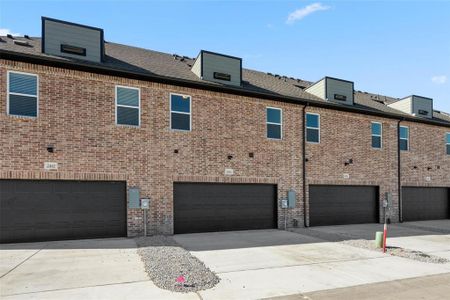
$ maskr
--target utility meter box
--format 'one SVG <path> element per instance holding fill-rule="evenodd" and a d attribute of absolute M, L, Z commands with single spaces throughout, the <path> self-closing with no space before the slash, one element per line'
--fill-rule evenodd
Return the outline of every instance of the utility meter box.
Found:
<path fill-rule="evenodd" d="M 141 209 L 146 209 L 148 210 L 150 206 L 150 199 L 146 198 L 142 198 L 141 201 Z"/>
<path fill-rule="evenodd" d="M 288 204 L 288 208 L 295 208 L 296 204 L 296 192 L 293 190 L 289 190 L 288 193 L 288 198 L 287 196 Z"/>
<path fill-rule="evenodd" d="M 388 192 L 386 192 L 385 195 L 385 199 L 383 201 L 383 207 L 386 208 L 392 204 L 392 194 Z"/>

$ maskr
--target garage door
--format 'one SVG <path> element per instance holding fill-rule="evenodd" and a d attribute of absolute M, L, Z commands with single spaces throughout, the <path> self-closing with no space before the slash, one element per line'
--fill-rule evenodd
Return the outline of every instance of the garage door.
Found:
<path fill-rule="evenodd" d="M 333 225 L 349 224 L 374 223 L 378 223 L 378 188 L 371 186 L 348 186 L 326 185 L 309 185 L 309 210 L 310 226 Z"/>
<path fill-rule="evenodd" d="M 0 180 L 0 198 L 1 218 L 0 222 L 1 228 L 0 242 L 25 242 L 53 240 L 126 236 L 126 184 L 122 182 L 95 182 L 61 181 Z"/>
<path fill-rule="evenodd" d="M 220 231 L 258 229 L 267 229 L 276 227 L 276 185 L 246 184 L 226 184 L 204 183 L 174 183 L 174 233 L 181 233 L 209 232 Z"/>
<path fill-rule="evenodd" d="M 449 188 L 413 187 L 402 187 L 402 205 L 403 209 L 402 211 L 403 221 L 431 220 L 444 219 L 449 218 Z"/>

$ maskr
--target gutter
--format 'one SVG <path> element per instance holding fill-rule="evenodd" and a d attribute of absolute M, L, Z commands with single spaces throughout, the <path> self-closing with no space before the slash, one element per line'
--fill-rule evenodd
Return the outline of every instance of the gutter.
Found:
<path fill-rule="evenodd" d="M 403 120 L 398 120 L 397 125 L 397 165 L 398 179 L 397 177 L 398 183 L 397 181 L 398 189 L 398 203 L 399 223 L 403 222 L 402 215 L 402 196 L 401 175 L 401 160 L 400 139 L 400 122 Z"/>
<path fill-rule="evenodd" d="M 422 123 L 450 128 L 450 123 L 442 121 L 419 119 L 370 109 L 358 108 L 351 106 L 345 106 L 332 103 L 309 99 L 286 96 L 279 94 L 244 90 L 243 88 L 219 85 L 209 83 L 157 75 L 150 72 L 135 72 L 113 68 L 101 65 L 95 65 L 83 62 L 66 61 L 50 57 L 44 57 L 31 54 L 19 53 L 12 51 L 0 49 L 0 54 L 2 59 L 17 61 L 55 67 L 59 67 L 100 74 L 160 83 L 212 91 L 256 98 L 277 101 L 287 103 L 300 104 L 343 111 L 370 115 L 399 120 L 406 120 L 408 121 Z"/>
<path fill-rule="evenodd" d="M 302 131 L 303 135 L 302 142 L 302 168 L 303 168 L 302 172 L 303 194 L 303 207 L 304 227 L 308 227 L 307 219 L 306 188 L 307 184 L 306 183 L 306 107 L 308 106 L 308 102 L 302 109 Z"/>

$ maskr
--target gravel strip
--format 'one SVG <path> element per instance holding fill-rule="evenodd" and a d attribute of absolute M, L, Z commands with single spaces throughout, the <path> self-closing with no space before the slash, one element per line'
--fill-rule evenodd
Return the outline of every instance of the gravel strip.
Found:
<path fill-rule="evenodd" d="M 135 239 L 138 249 L 137 251 L 145 265 L 145 269 L 151 280 L 160 288 L 177 292 L 185 293 L 208 289 L 214 287 L 220 280 L 205 264 L 192 255 L 178 244 L 172 237 L 164 236 L 153 236 L 151 237 L 140 237 Z M 181 275 L 184 277 L 185 282 L 177 282 Z"/>
<path fill-rule="evenodd" d="M 397 247 L 392 247 L 388 246 L 386 249 L 386 253 L 393 256 L 397 256 L 411 259 L 423 262 L 430 263 L 434 263 L 441 264 L 450 262 L 449 260 L 444 258 L 432 255 L 427 254 L 423 252 Z M 372 250 L 382 252 L 382 248 L 376 248 L 375 241 L 371 240 L 357 239 L 359 240 L 350 240 L 342 241 L 341 243 L 352 246 Z"/>

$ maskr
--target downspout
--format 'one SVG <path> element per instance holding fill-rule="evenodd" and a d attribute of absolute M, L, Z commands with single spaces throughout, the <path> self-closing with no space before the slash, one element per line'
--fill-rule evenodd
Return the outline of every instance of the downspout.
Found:
<path fill-rule="evenodd" d="M 303 207 L 304 227 L 308 227 L 307 220 L 307 206 L 306 201 L 307 203 L 306 196 L 306 108 L 309 104 L 308 102 L 303 106 L 302 115 L 302 135 L 303 133 L 302 142 L 302 172 L 303 194 Z"/>
<path fill-rule="evenodd" d="M 400 122 L 403 120 L 398 120 L 397 127 L 397 165 L 398 179 L 397 177 L 398 183 L 397 181 L 398 187 L 398 204 L 399 222 L 403 222 L 402 215 L 402 199 L 401 180 L 401 159 L 400 140 Z"/>

